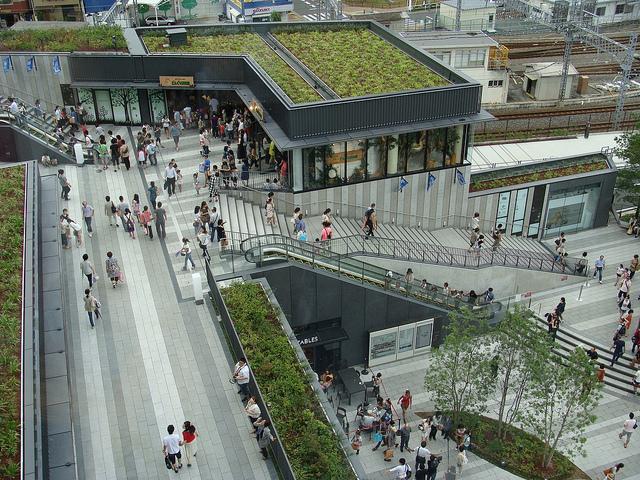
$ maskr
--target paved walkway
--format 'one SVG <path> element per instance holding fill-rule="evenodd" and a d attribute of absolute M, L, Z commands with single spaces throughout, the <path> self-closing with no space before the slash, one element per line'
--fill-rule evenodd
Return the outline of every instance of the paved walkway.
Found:
<path fill-rule="evenodd" d="M 181 272 L 182 260 L 173 256 L 186 225 L 179 222 L 183 217 L 179 204 L 168 202 L 170 215 L 166 242 L 140 237 L 133 241 L 121 228 L 110 227 L 103 211 L 104 196 L 108 194 L 115 200 L 121 194 L 130 202 L 134 193 L 140 194 L 144 206 L 147 178 L 159 178 L 159 170 L 151 168 L 143 172 L 134 166 L 131 171 L 97 172 L 93 165 L 82 168 L 67 167 L 66 171 L 73 187 L 69 202 L 59 201 L 59 208 L 69 208 L 71 217 L 80 220 L 80 201 L 87 199 L 96 209 L 93 239 L 84 232 L 86 245 L 62 251 L 67 309 L 65 313 L 70 326 L 69 348 L 71 352 L 76 442 L 80 479 L 155 479 L 175 476 L 165 468 L 161 453 L 161 439 L 170 423 L 180 428 L 184 420 L 189 420 L 197 426 L 200 435 L 197 459 L 191 468 L 184 467 L 179 476 L 194 479 L 259 479 L 276 478 L 272 463 L 262 461 L 234 386 L 228 382 L 232 362 L 221 328 L 208 304 L 198 306 L 193 302 L 190 272 Z M 83 309 L 82 294 L 88 283 L 79 270 L 81 257 L 86 251 L 101 277 L 93 291 L 103 305 L 104 316 L 92 331 Z M 113 290 L 104 272 L 104 260 L 107 251 L 113 251 L 126 275 L 126 283 Z M 181 152 L 178 163 L 194 154 Z M 126 129 L 115 127 L 117 133 L 128 134 Z"/>

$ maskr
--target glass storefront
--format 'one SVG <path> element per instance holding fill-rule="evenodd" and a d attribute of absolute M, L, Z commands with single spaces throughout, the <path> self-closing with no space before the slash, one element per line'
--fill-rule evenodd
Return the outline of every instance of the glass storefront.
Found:
<path fill-rule="evenodd" d="M 583 186 L 571 187 L 550 192 L 547 208 L 546 218 L 545 237 L 556 235 L 561 231 L 568 233 L 592 228 L 594 223 L 596 210 L 598 205 L 601 185 L 597 183 Z"/>
<path fill-rule="evenodd" d="M 369 348 L 368 365 L 373 366 L 422 354 L 430 349 L 432 341 L 433 327 L 434 318 L 374 332 L 370 332 L 369 337 Z"/>
<path fill-rule="evenodd" d="M 303 165 L 303 190 L 313 189 L 349 183 L 353 183 L 382 178 L 386 176 L 400 175 L 457 166 L 465 161 L 467 150 L 466 136 L 470 129 L 469 125 L 453 127 L 359 140 L 331 144 L 323 147 L 314 147 L 303 149 L 302 153 Z"/>

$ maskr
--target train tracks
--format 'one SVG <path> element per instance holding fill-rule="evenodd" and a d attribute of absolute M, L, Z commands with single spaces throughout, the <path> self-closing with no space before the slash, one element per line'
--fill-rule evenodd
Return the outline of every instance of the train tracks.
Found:
<path fill-rule="evenodd" d="M 581 115 L 590 116 L 600 114 L 609 114 L 615 111 L 615 105 L 606 105 L 604 106 L 583 108 L 577 107 L 570 109 L 564 109 L 560 110 L 556 108 L 536 110 L 519 111 L 511 112 L 490 112 L 499 120 L 512 120 L 536 118 L 543 118 L 565 116 L 572 116 Z M 633 111 L 640 110 L 640 102 L 634 103 L 625 103 L 625 111 L 629 112 Z"/>

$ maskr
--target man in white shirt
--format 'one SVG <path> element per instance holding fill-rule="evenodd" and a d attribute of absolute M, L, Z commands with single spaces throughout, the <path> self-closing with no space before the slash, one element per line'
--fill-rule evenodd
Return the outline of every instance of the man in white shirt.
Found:
<path fill-rule="evenodd" d="M 19 126 L 20 125 L 22 124 L 22 115 L 19 108 L 18 104 L 16 100 L 12 98 L 11 101 L 11 105 L 10 103 L 9 109 L 11 113 L 15 118 Z"/>
<path fill-rule="evenodd" d="M 175 194 L 176 176 L 176 170 L 172 160 L 165 169 L 165 176 L 167 187 L 168 196 L 171 197 L 172 194 Z"/>
<path fill-rule="evenodd" d="M 430 458 L 431 454 L 430 450 L 427 447 L 427 442 L 423 440 L 418 448 L 415 450 L 416 454 L 416 459 L 415 470 L 418 471 L 418 466 L 421 465 L 426 469 L 426 461 Z"/>
<path fill-rule="evenodd" d="M 173 469 L 177 474 L 179 468 L 182 468 L 180 446 L 184 444 L 180 439 L 179 435 L 175 433 L 175 427 L 172 425 L 168 425 L 167 429 L 168 435 L 164 437 L 162 441 L 163 447 L 163 452 L 168 457 Z"/>
<path fill-rule="evenodd" d="M 249 389 L 249 367 L 245 358 L 241 357 L 234 367 L 233 377 L 236 381 L 240 390 L 237 392 L 243 396 L 242 400 L 243 402 L 248 398 L 250 394 Z"/>
<path fill-rule="evenodd" d="M 631 412 L 628 419 L 624 421 L 622 430 L 619 435 L 620 440 L 626 435 L 626 439 L 624 444 L 624 448 L 627 448 L 632 434 L 637 426 L 637 422 L 634 417 L 634 413 Z"/>
<path fill-rule="evenodd" d="M 410 467 L 406 464 L 406 460 L 403 458 L 399 458 L 399 465 L 389 470 L 392 475 L 392 479 L 407 479 L 407 472 L 411 471 Z"/>

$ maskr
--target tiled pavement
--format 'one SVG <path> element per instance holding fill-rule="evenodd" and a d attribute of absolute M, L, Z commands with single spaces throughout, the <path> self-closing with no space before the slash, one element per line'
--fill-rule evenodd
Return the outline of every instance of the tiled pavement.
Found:
<path fill-rule="evenodd" d="M 95 233 L 85 247 L 64 251 L 67 315 L 71 326 L 70 345 L 73 355 L 76 435 L 81 478 L 164 478 L 166 471 L 160 453 L 160 438 L 169 422 L 177 426 L 189 418 L 200 430 L 198 459 L 192 469 L 183 468 L 179 476 L 206 479 L 276 478 L 271 463 L 261 461 L 236 393 L 227 381 L 231 360 L 221 329 L 208 305 L 198 306 L 193 302 L 191 271 L 181 272 L 182 259 L 174 256 L 183 234 L 193 239 L 193 207 L 207 196 L 203 193 L 197 198 L 190 179 L 200 160 L 195 132 L 183 137 L 179 153 L 168 145 L 159 156 L 159 166 L 140 171 L 134 166 L 130 172 L 96 172 L 95 167 L 67 168 L 73 188 L 70 202 L 64 202 L 78 219 L 81 199 L 88 199 L 96 209 Z M 168 208 L 167 240 L 129 239 L 121 230 L 109 227 L 102 211 L 104 195 L 131 197 L 138 192 L 144 205 L 146 188 L 151 179 L 160 182 L 164 166 L 170 158 L 175 158 L 184 175 L 183 193 L 168 201 L 164 195 L 160 198 Z M 597 410 L 598 423 L 589 428 L 588 457 L 575 459 L 578 465 L 596 477 L 605 465 L 622 460 L 627 465 L 623 478 L 640 479 L 640 440 L 625 450 L 615 435 L 625 415 L 638 404 L 636 399 L 608 389 Z M 571 299 L 577 295 L 576 286 L 533 296 L 543 310 L 565 292 L 569 302 L 564 324 L 606 344 L 616 316 L 612 285 L 592 285 L 583 294 L 583 301 L 578 304 Z M 414 391 L 414 412 L 433 410 L 422 382 L 430 358 L 426 356 L 381 367 L 388 396 L 395 400 L 406 387 Z M 613 263 L 630 259 L 638 243 L 629 240 L 618 226 L 569 236 L 569 251 L 573 253 L 599 245 L 609 261 L 608 282 L 612 284 Z M 81 296 L 86 283 L 79 270 L 80 256 L 87 251 L 101 276 L 95 291 L 103 304 L 105 315 L 92 332 L 82 308 Z M 477 480 L 517 478 L 472 455 L 462 478 Z M 114 290 L 104 280 L 104 260 L 107 249 L 114 252 L 126 274 L 128 282 Z M 384 478 L 389 464 L 383 462 L 381 452 L 372 452 L 367 437 L 361 455 L 371 479 Z M 239 259 L 220 258 L 213 253 L 216 274 L 251 267 Z M 440 440 L 431 448 L 446 454 L 437 479 L 443 478 L 447 460 L 445 443 Z M 192 248 L 202 284 L 206 286 L 198 248 Z M 223 219 L 231 214 L 232 204 L 221 201 Z M 216 142 L 211 158 L 219 160 L 222 144 Z M 414 447 L 418 437 L 415 427 L 411 443 Z M 357 397 L 348 416 L 353 420 Z M 128 134 L 127 129 L 116 127 L 117 133 Z M 411 414 L 411 423 L 415 426 L 419 418 Z M 241 222 L 240 212 L 233 212 Z M 258 233 L 265 230 L 260 224 Z"/>

